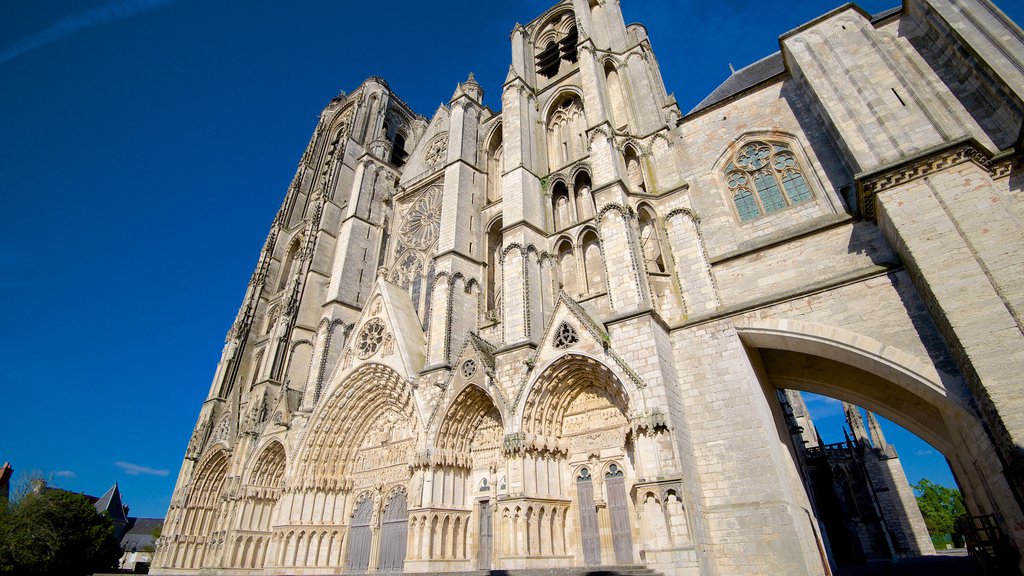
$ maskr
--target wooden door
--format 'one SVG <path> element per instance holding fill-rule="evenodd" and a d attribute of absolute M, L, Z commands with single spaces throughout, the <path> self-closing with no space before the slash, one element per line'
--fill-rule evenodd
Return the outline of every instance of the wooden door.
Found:
<path fill-rule="evenodd" d="M 492 557 L 493 527 L 492 510 L 488 499 L 480 502 L 479 517 L 479 529 L 478 564 L 477 568 L 481 570 L 490 570 Z"/>
<path fill-rule="evenodd" d="M 366 573 L 368 569 L 369 557 L 371 545 L 371 536 L 370 522 L 372 515 L 372 498 L 365 498 L 357 504 L 350 521 L 347 552 L 346 573 Z"/>
<path fill-rule="evenodd" d="M 383 515 L 378 568 L 380 572 L 400 573 L 403 571 L 407 545 L 408 533 L 408 519 L 406 495 L 401 492 L 396 492 L 389 498 L 388 503 Z"/>
<path fill-rule="evenodd" d="M 608 506 L 612 532 L 613 546 L 617 565 L 628 565 L 633 563 L 631 531 L 627 498 L 622 470 L 616 465 L 612 464 L 605 476 L 608 498 Z"/>
<path fill-rule="evenodd" d="M 589 566 L 599 565 L 601 561 L 599 528 L 596 508 L 594 503 L 592 478 L 588 469 L 583 468 L 577 478 L 577 504 L 579 511 L 581 538 L 585 564 Z"/>

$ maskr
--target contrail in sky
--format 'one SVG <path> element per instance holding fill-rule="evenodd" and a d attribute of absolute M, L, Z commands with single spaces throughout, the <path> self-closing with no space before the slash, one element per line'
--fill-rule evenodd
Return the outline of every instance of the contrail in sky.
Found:
<path fill-rule="evenodd" d="M 0 64 L 7 62 L 27 52 L 54 42 L 64 37 L 84 29 L 101 24 L 122 20 L 170 3 L 175 0 L 115 0 L 106 4 L 62 19 L 56 23 L 38 33 L 20 40 L 0 51 Z"/>

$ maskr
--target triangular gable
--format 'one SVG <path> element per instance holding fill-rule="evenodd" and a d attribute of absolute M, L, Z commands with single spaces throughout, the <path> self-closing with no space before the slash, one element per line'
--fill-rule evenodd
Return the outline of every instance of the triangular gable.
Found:
<path fill-rule="evenodd" d="M 495 383 L 494 378 L 495 361 L 494 354 L 497 347 L 475 333 L 469 332 L 445 382 L 443 395 L 436 401 L 428 423 L 428 428 L 432 429 L 437 423 L 435 421 L 450 404 L 467 386 L 474 385 L 488 392 L 493 399 L 503 419 L 507 419 L 513 410 L 513 406 L 500 386 Z"/>
<path fill-rule="evenodd" d="M 386 365 L 404 378 L 416 378 L 426 361 L 426 339 L 408 291 L 378 276 L 362 314 L 355 326 L 338 367 L 331 379 L 331 385 L 364 364 L 375 363 Z"/>
<path fill-rule="evenodd" d="M 645 387 L 645 383 L 614 350 L 613 343 L 607 331 L 586 312 L 587 311 L 564 292 L 560 291 L 554 310 L 544 332 L 538 348 L 533 358 L 534 365 L 544 366 L 556 358 L 568 352 L 579 352 L 599 358 L 606 357 L 613 361 L 615 366 L 639 388 Z"/>
<path fill-rule="evenodd" d="M 434 171 L 444 164 L 443 162 L 435 166 L 426 164 L 425 158 L 432 143 L 442 134 L 446 134 L 449 129 L 450 119 L 450 111 L 443 104 L 439 106 L 423 134 L 419 139 L 415 148 L 411 151 L 407 162 L 403 168 L 403 174 L 401 180 L 404 185 L 418 181 L 422 177 Z"/>
<path fill-rule="evenodd" d="M 493 377 L 495 366 L 494 354 L 496 347 L 475 333 L 470 332 L 466 338 L 449 375 L 446 387 L 456 394 L 469 383 L 474 383 L 486 390 L 488 381 L 487 375 L 489 374 Z"/>

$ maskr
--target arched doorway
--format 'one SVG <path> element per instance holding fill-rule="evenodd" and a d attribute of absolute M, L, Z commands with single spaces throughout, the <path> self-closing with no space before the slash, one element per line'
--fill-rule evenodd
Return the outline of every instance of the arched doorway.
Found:
<path fill-rule="evenodd" d="M 1022 513 L 1004 474 L 996 449 L 973 403 L 970 393 L 959 374 L 937 371 L 933 365 L 924 363 L 908 353 L 865 336 L 833 327 L 795 321 L 743 320 L 736 323 L 736 330 L 765 386 L 766 400 L 778 389 L 800 390 L 835 398 L 866 409 L 886 418 L 918 436 L 945 456 L 964 494 L 969 515 L 991 515 L 1009 541 L 1021 543 Z M 787 436 L 780 428 L 780 438 Z"/>
<path fill-rule="evenodd" d="M 441 571 L 487 569 L 494 565 L 492 510 L 491 503 L 496 496 L 491 489 L 498 484 L 499 470 L 503 463 L 502 445 L 505 431 L 502 414 L 489 394 L 475 384 L 466 384 L 454 397 L 437 426 L 430 465 L 423 470 L 423 483 L 432 488 L 423 492 L 421 505 L 412 510 L 414 532 L 411 539 L 415 549 L 410 556 L 417 564 L 416 571 Z M 460 368 L 460 373 L 469 379 L 480 369 L 476 360 L 467 360 Z"/>
<path fill-rule="evenodd" d="M 523 555 L 540 555 L 552 558 L 550 565 L 574 565 L 631 564 L 636 561 L 632 519 L 637 515 L 629 493 L 635 480 L 632 442 L 627 414 L 630 408 L 629 396 L 619 377 L 599 360 L 570 352 L 551 361 L 529 388 L 522 401 L 521 424 L 523 439 L 527 442 L 519 453 L 524 497 L 519 505 L 525 512 L 516 526 L 516 533 L 505 535 L 514 540 L 505 546 Z M 526 543 L 525 548 L 514 548 L 518 542 Z"/>
<path fill-rule="evenodd" d="M 412 473 L 410 467 L 420 435 L 420 411 L 408 381 L 388 366 L 372 363 L 358 367 L 322 401 L 298 452 L 293 485 L 289 494 L 290 525 L 274 529 L 295 531 L 316 527 L 303 544 L 294 567 L 335 567 L 344 565 L 349 572 L 402 571 L 407 542 L 385 542 L 383 536 L 406 530 L 407 492 Z M 338 544 L 336 534 L 344 534 L 343 546 Z"/>

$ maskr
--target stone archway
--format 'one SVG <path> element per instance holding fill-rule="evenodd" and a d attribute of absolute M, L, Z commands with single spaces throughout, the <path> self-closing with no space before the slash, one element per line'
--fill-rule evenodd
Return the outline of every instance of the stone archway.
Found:
<path fill-rule="evenodd" d="M 417 484 L 424 487 L 418 503 L 410 512 L 410 568 L 422 572 L 472 570 L 479 565 L 491 566 L 491 556 L 482 557 L 483 543 L 481 539 L 491 531 L 482 522 L 491 518 L 490 503 L 495 499 L 491 489 L 496 483 L 496 476 L 503 464 L 502 443 L 505 431 L 503 415 L 490 395 L 478 386 L 469 384 L 457 393 L 439 418 L 430 455 L 417 463 Z"/>
<path fill-rule="evenodd" d="M 995 446 L 973 404 L 970 393 L 959 374 L 942 373 L 908 353 L 863 335 L 833 327 L 803 322 L 779 320 L 744 320 L 736 322 L 736 330 L 768 388 L 807 391 L 849 402 L 889 419 L 925 440 L 946 457 L 964 494 L 970 514 L 994 514 L 1004 534 L 1020 549 L 1024 543 L 1024 517 L 1007 481 Z"/>
<path fill-rule="evenodd" d="M 183 507 L 172 511 L 168 519 L 168 532 L 174 534 L 164 551 L 168 566 L 175 568 L 196 569 L 217 564 L 215 543 L 223 536 L 221 522 L 223 504 L 220 498 L 230 463 L 229 452 L 218 445 L 204 456 L 196 466 L 193 479 Z"/>
<path fill-rule="evenodd" d="M 519 408 L 518 431 L 506 439 L 506 450 L 510 460 L 510 470 L 521 475 L 517 478 L 512 474 L 512 490 L 519 489 L 524 497 L 503 503 L 500 515 L 513 515 L 514 532 L 501 534 L 503 549 L 516 551 L 505 566 L 552 566 L 632 563 L 637 557 L 634 549 L 635 507 L 628 495 L 635 480 L 632 438 L 628 415 L 633 406 L 629 393 L 616 373 L 596 358 L 570 353 L 559 357 L 547 365 L 525 391 Z M 608 479 L 604 475 L 612 462 L 616 470 Z"/>
<path fill-rule="evenodd" d="M 283 498 L 290 524 L 278 527 L 281 531 L 315 527 L 295 555 L 295 567 L 335 567 L 342 565 L 358 571 L 376 571 L 381 557 L 382 524 L 393 489 L 408 490 L 411 478 L 410 466 L 422 437 L 418 404 L 410 384 L 391 368 L 378 364 L 366 364 L 352 372 L 317 409 L 297 454 L 293 480 Z M 394 569 L 398 561 L 388 549 L 388 569 Z M 345 546 L 340 546 L 336 534 L 340 530 L 345 534 Z"/>

